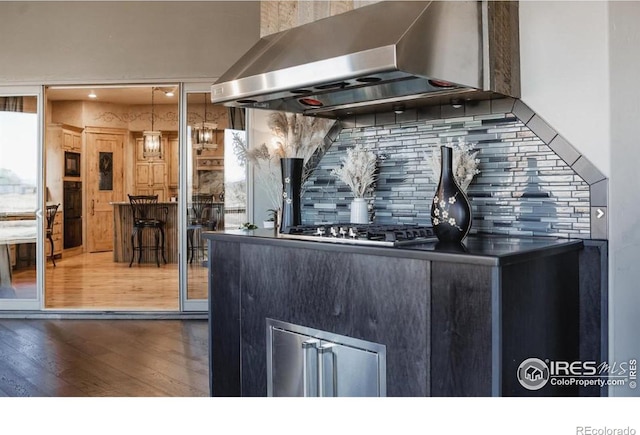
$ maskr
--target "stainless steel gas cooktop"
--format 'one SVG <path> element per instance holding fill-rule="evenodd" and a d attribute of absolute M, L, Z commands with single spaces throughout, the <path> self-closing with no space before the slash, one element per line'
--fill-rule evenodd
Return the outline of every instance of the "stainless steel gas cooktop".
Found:
<path fill-rule="evenodd" d="M 380 246 L 400 246 L 437 241 L 433 228 L 425 225 L 387 225 L 342 223 L 344 224 L 304 225 L 291 227 L 284 233 L 280 233 L 278 237 L 302 240 L 322 242 Z"/>

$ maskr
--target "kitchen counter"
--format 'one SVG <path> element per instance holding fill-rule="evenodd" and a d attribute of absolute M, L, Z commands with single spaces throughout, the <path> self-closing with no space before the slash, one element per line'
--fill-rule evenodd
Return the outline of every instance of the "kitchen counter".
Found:
<path fill-rule="evenodd" d="M 463 243 L 458 245 L 448 245 L 436 242 L 424 243 L 394 247 L 384 247 L 339 243 L 304 241 L 280 237 L 272 230 L 258 229 L 260 230 L 228 230 L 223 232 L 205 233 L 206 237 L 214 240 L 237 241 L 236 237 L 245 237 L 242 243 L 253 243 L 275 245 L 285 244 L 302 248 L 336 251 L 419 259 L 491 266 L 507 265 L 551 255 L 556 255 L 569 251 L 581 249 L 584 241 L 577 239 L 572 240 L 548 237 L 528 238 L 485 235 L 472 235 L 465 239 Z"/>
<path fill-rule="evenodd" d="M 589 301 L 585 303 L 584 280 L 579 275 L 585 244 L 581 240 L 472 236 L 466 239 L 461 253 L 432 243 L 399 247 L 377 247 L 295 240 L 277 237 L 272 230 L 236 231 L 204 233 L 209 242 L 210 358 L 210 387 L 212 396 L 263 396 L 267 395 L 266 318 L 375 343 L 386 347 L 386 384 L 388 396 L 552 396 L 597 395 L 602 391 L 549 385 L 535 391 L 524 389 L 516 377 L 518 367 L 526 358 L 572 361 L 598 358 L 599 341 L 590 348 L 586 344 L 600 332 L 582 323 L 584 318 L 594 326 L 600 318 Z"/>

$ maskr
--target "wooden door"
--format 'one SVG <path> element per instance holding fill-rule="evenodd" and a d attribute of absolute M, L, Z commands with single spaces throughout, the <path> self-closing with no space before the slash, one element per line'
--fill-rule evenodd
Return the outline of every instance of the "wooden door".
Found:
<path fill-rule="evenodd" d="M 87 160 L 86 164 L 87 170 L 86 185 L 85 189 L 87 193 L 87 217 L 86 222 L 87 248 L 89 252 L 113 251 L 114 224 L 113 219 L 113 207 L 112 202 L 124 201 L 123 190 L 123 158 L 124 134 L 117 134 L 105 132 L 92 131 L 87 133 Z"/>

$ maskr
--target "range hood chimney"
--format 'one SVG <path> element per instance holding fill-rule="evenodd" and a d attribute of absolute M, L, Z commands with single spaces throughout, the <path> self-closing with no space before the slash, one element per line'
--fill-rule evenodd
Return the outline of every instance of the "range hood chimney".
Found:
<path fill-rule="evenodd" d="M 338 118 L 356 113 L 372 113 L 430 105 L 493 98 L 497 96 L 520 97 L 518 18 L 518 2 L 485 1 L 384 1 L 267 36 L 260 40 L 225 73 L 211 88 L 212 102 L 237 107 L 269 109 L 333 118 Z"/>

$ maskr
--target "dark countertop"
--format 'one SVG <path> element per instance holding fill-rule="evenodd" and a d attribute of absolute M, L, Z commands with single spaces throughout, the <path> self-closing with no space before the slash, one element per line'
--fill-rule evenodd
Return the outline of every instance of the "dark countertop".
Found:
<path fill-rule="evenodd" d="M 396 247 L 384 247 L 338 243 L 306 241 L 278 237 L 271 229 L 260 229 L 256 230 L 231 230 L 216 232 L 203 232 L 204 237 L 213 241 L 217 240 L 231 242 L 274 245 L 303 249 L 313 249 L 407 258 L 482 265 L 489 266 L 502 266 L 521 262 L 550 255 L 554 255 L 583 248 L 583 241 L 579 239 L 564 239 L 548 237 L 514 237 L 494 235 L 471 235 L 464 240 L 462 246 L 443 246 L 439 243 L 434 242 Z"/>

